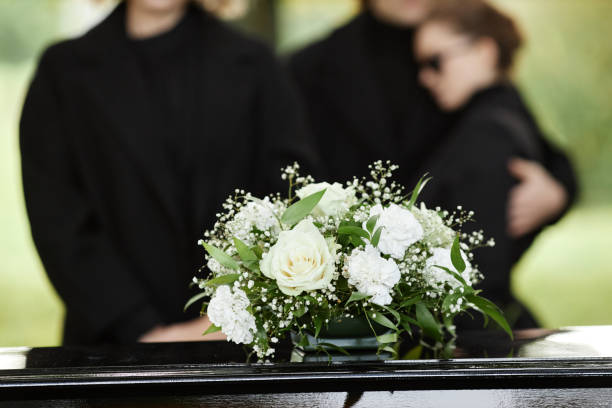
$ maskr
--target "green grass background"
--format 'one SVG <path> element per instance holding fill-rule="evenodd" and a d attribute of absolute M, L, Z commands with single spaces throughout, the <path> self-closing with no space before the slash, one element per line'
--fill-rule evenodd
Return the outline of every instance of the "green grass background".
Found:
<path fill-rule="evenodd" d="M 612 76 L 608 72 L 612 64 L 612 49 L 609 45 L 612 29 L 608 20 L 612 13 L 612 3 L 608 0 L 496 0 L 500 5 L 518 18 L 528 39 L 517 74 L 518 81 L 532 108 L 553 140 L 565 148 L 576 164 L 582 185 L 581 199 L 575 209 L 556 225 L 547 229 L 515 268 L 512 284 L 516 294 L 531 307 L 544 326 L 612 324 L 612 204 Z M 46 346 L 59 344 L 63 311 L 61 303 L 43 272 L 31 240 L 21 191 L 17 133 L 18 117 L 37 54 L 62 28 L 57 26 L 63 0 L 11 0 L 0 4 L 0 323 L 0 346 Z M 324 35 L 330 28 L 346 20 L 357 8 L 354 0 L 278 0 L 279 51 L 287 52 L 318 36 Z"/>

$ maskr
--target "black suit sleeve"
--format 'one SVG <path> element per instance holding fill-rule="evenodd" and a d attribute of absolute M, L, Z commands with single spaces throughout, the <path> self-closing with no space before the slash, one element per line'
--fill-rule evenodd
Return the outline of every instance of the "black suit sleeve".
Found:
<path fill-rule="evenodd" d="M 260 62 L 258 92 L 256 103 L 257 107 L 256 120 L 258 124 L 258 134 L 260 162 L 264 167 L 265 174 L 263 178 L 268 181 L 265 187 L 266 193 L 286 190 L 286 182 L 280 179 L 280 169 L 296 161 L 300 164 L 302 175 L 311 174 L 316 177 L 322 176 L 321 163 L 309 131 L 304 120 L 304 114 L 296 92 L 289 80 L 288 76 L 274 56 L 267 50 L 263 55 Z"/>
<path fill-rule="evenodd" d="M 475 251 L 475 261 L 485 278 L 479 287 L 485 290 L 483 295 L 499 302 L 509 301 L 509 275 L 513 262 L 513 241 L 506 232 L 507 219 L 506 214 L 508 193 L 516 182 L 507 171 L 508 159 L 518 154 L 518 150 L 507 130 L 492 121 L 475 119 L 457 129 L 450 135 L 448 143 L 429 166 L 433 179 L 424 191 L 422 198 L 429 206 L 439 205 L 444 209 L 451 211 L 460 205 L 465 210 L 473 210 L 475 222 L 464 225 L 463 231 L 474 231 L 483 230 L 485 238 L 491 237 L 495 239 L 496 244 L 494 248 L 483 248 Z"/>
<path fill-rule="evenodd" d="M 47 52 L 43 58 L 27 95 L 20 124 L 20 139 L 23 185 L 26 205 L 34 241 L 48 276 L 66 305 L 70 319 L 77 321 L 80 329 L 93 339 L 103 337 L 113 341 L 134 342 L 139 335 L 161 322 L 160 316 L 147 299 L 147 294 L 138 280 L 133 276 L 127 263 L 110 238 L 102 222 L 97 215 L 79 181 L 78 160 L 70 140 L 73 135 L 67 133 L 63 123 L 71 118 L 66 117 L 60 96 L 55 66 L 52 52 Z"/>

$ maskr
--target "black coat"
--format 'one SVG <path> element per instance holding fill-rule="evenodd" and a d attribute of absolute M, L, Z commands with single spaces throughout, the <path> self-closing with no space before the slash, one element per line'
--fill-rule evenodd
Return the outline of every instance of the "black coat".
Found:
<path fill-rule="evenodd" d="M 202 70 L 195 75 L 193 87 L 201 102 L 189 151 L 191 195 L 186 202 L 177 199 L 176 186 L 185 183 L 168 169 L 167 143 L 169 139 L 151 105 L 140 70 L 128 46 L 124 27 L 125 5 L 120 5 L 109 17 L 82 37 L 52 46 L 43 55 L 27 96 L 21 120 L 20 137 L 25 198 L 34 241 L 49 277 L 66 306 L 64 343 L 130 342 L 157 324 L 170 323 L 194 317 L 199 312 L 195 306 L 187 315 L 181 309 L 191 294 L 187 287 L 203 261 L 203 250 L 196 245 L 204 230 L 211 227 L 224 199 L 237 187 L 259 194 L 285 189 L 280 180 L 280 167 L 296 160 L 306 164 L 316 161 L 309 148 L 296 107 L 297 100 L 274 57 L 266 48 L 236 33 L 203 11 L 190 9 L 197 14 L 196 59 Z"/>
<path fill-rule="evenodd" d="M 460 205 L 465 209 L 475 211 L 475 222 L 464 225 L 464 231 L 484 231 L 486 237 L 493 237 L 496 243 L 495 248 L 484 248 L 476 251 L 476 261 L 485 278 L 479 288 L 484 289 L 483 296 L 493 299 L 500 305 L 504 306 L 515 302 L 511 294 L 509 282 L 511 268 L 530 245 L 540 231 L 535 231 L 518 239 L 511 238 L 507 233 L 507 210 L 508 194 L 517 181 L 509 173 L 507 168 L 508 162 L 512 157 L 519 157 L 539 162 L 553 172 L 564 183 L 571 199 L 576 195 L 576 182 L 571 165 L 566 156 L 544 139 L 534 119 L 516 89 L 511 84 L 499 84 L 478 92 L 457 115 L 456 120 L 444 142 L 431 157 L 421 171 L 429 171 L 433 179 L 424 191 L 421 198 L 432 206 L 439 205 L 447 209 L 453 209 Z"/>
<path fill-rule="evenodd" d="M 482 98 L 485 104 L 451 115 L 442 114 L 418 82 L 418 68 L 415 59 L 406 60 L 397 50 L 389 49 L 391 53 L 398 52 L 398 66 L 404 70 L 381 82 L 379 77 L 385 75 L 376 59 L 381 56 L 388 59 L 394 57 L 378 51 L 376 47 L 387 47 L 388 41 L 403 41 L 407 50 L 411 50 L 410 38 L 403 32 L 389 32 L 377 42 L 371 38 L 385 31 L 367 12 L 361 14 L 326 38 L 302 50 L 290 59 L 289 68 L 303 101 L 319 152 L 330 173 L 330 180 L 344 181 L 355 175 L 367 175 L 367 165 L 378 159 L 389 160 L 399 165 L 398 180 L 409 189 L 426 172 L 433 172 L 434 179 L 425 189 L 422 199 L 449 209 L 459 204 L 476 211 L 476 217 L 488 236 L 497 238 L 497 248 L 480 250 L 477 261 L 486 275 L 484 295 L 502 305 L 512 301 L 508 279 L 511 267 L 532 241 L 534 234 L 517 241 L 509 238 L 506 233 L 506 199 L 508 191 L 515 182 L 506 169 L 507 158 L 513 153 L 522 156 L 530 156 L 502 136 L 509 129 L 498 129 L 505 126 L 487 117 L 492 111 L 482 111 L 486 103 L 511 112 L 522 128 L 528 127 L 531 138 L 536 140 L 538 158 L 565 187 L 572 203 L 576 195 L 576 183 L 572 167 L 564 154 L 547 144 L 515 90 L 506 87 L 498 94 L 491 92 L 491 98 Z M 398 84 L 405 80 L 413 81 L 412 91 L 406 94 L 405 103 L 409 108 L 405 115 L 405 124 L 398 135 L 391 113 L 398 110 L 385 95 L 396 80 Z M 499 135 L 495 138 L 476 141 L 466 153 L 462 137 L 475 131 L 468 140 L 482 139 L 489 131 Z M 457 179 L 458 167 L 470 168 L 472 180 Z M 479 122 L 474 129 L 472 120 Z"/>
<path fill-rule="evenodd" d="M 362 13 L 346 25 L 336 30 L 328 37 L 305 48 L 291 57 L 288 66 L 303 102 L 306 114 L 317 148 L 332 181 L 344 182 L 355 176 L 369 176 L 368 165 L 378 159 L 389 160 L 400 165 L 398 176 L 405 185 L 412 186 L 419 179 L 417 172 L 449 125 L 449 118 L 438 110 L 428 92 L 417 83 L 418 70 L 412 54 L 412 30 L 395 29 L 379 23 L 368 13 Z M 397 97 L 403 97 L 399 103 Z"/>

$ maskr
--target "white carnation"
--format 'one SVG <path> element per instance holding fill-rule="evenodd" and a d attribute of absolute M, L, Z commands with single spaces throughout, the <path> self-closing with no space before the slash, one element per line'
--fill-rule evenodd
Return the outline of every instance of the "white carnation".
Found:
<path fill-rule="evenodd" d="M 279 222 L 275 215 L 275 210 L 274 205 L 270 202 L 268 196 L 262 200 L 255 201 L 251 201 L 245 204 L 235 216 L 232 220 L 227 223 L 227 228 L 231 235 L 236 237 L 249 245 L 253 244 L 250 234 L 254 227 L 261 231 L 269 231 L 276 232 L 280 231 Z"/>
<path fill-rule="evenodd" d="M 239 343 L 250 344 L 253 340 L 253 336 L 257 329 L 254 316 L 245 309 L 250 305 L 249 300 L 244 291 L 237 289 L 232 292 L 229 286 L 224 285 L 217 288 L 208 306 L 207 314 L 211 322 L 216 326 L 221 327 L 221 331 L 227 336 L 228 341 Z"/>
<path fill-rule="evenodd" d="M 457 288 L 463 285 L 458 280 L 445 270 L 438 267 L 439 266 L 444 267 L 450 270 L 458 273 L 451 260 L 451 250 L 446 248 L 433 248 L 432 252 L 432 256 L 427 259 L 425 267 L 423 271 L 423 276 L 428 285 L 437 288 L 442 289 L 445 283 L 449 284 L 452 288 Z M 462 251 L 462 257 L 467 267 L 461 275 L 468 285 L 471 285 L 472 268 Z"/>
<path fill-rule="evenodd" d="M 336 183 L 330 184 L 326 182 L 320 183 L 313 183 L 305 186 L 297 191 L 296 194 L 300 199 L 326 189 L 325 193 L 319 202 L 312 211 L 312 215 L 316 217 L 342 215 L 348 211 L 350 207 L 356 203 L 355 190 L 351 187 L 343 188 L 340 183 Z"/>
<path fill-rule="evenodd" d="M 457 233 L 443 223 L 445 222 L 436 211 L 426 208 L 424 203 L 421 203 L 421 208 L 413 207 L 412 212 L 423 228 L 424 232 L 423 241 L 433 247 L 451 247 Z"/>
<path fill-rule="evenodd" d="M 380 215 L 375 228 L 383 227 L 380 239 L 378 245 L 378 249 L 383 253 L 391 256 L 396 259 L 403 259 L 407 248 L 416 242 L 423 238 L 423 228 L 411 212 L 408 210 L 395 204 L 391 204 L 388 208 L 383 208 L 379 203 L 370 209 L 370 217 Z"/>
<path fill-rule="evenodd" d="M 400 279 L 400 272 L 396 263 L 391 259 L 384 259 L 380 254 L 378 250 L 371 245 L 367 245 L 365 250 L 355 248 L 345 263 L 344 275 L 348 279 L 348 283 L 356 287 L 359 292 L 372 296 L 371 302 L 381 305 L 386 305 L 392 302 L 391 290 Z"/>

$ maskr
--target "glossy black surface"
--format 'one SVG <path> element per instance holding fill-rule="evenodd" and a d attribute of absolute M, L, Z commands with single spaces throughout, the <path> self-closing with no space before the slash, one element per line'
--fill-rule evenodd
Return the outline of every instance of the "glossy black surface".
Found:
<path fill-rule="evenodd" d="M 569 403 L 577 399 L 584 406 L 610 406 L 596 405 L 599 398 L 612 400 L 612 327 L 585 327 L 554 331 L 534 330 L 516 332 L 514 341 L 498 332 L 473 332 L 464 334 L 459 341 L 455 359 L 447 360 L 311 363 L 289 363 L 291 344 L 281 344 L 276 361 L 271 363 L 245 364 L 246 354 L 241 347 L 224 342 L 168 344 L 143 344 L 126 347 L 0 348 L 0 405 L 9 406 L 246 406 L 287 406 L 288 398 L 293 406 L 342 406 L 348 398 L 359 407 L 371 398 L 378 398 L 386 406 L 426 406 L 420 403 L 427 395 L 451 399 L 472 395 L 468 390 L 478 390 L 478 400 L 489 401 L 498 397 L 510 401 L 519 397 L 529 398 L 532 402 L 543 396 L 558 398 Z M 518 405 L 513 403 L 507 406 L 543 406 L 537 405 Z"/>

